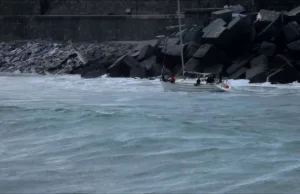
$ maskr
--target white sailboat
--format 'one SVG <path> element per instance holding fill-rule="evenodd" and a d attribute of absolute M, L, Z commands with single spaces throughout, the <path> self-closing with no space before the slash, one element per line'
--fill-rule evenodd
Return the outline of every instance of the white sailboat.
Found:
<path fill-rule="evenodd" d="M 181 53 L 181 60 L 183 76 L 183 79 L 172 80 L 172 81 L 164 79 L 164 75 L 160 80 L 160 82 L 162 86 L 165 91 L 180 92 L 202 92 L 206 91 L 211 92 L 221 92 L 228 91 L 232 90 L 230 85 L 226 80 L 222 81 L 216 78 L 213 78 L 213 80 L 209 77 L 211 73 L 209 73 L 187 72 L 189 73 L 196 74 L 197 78 L 195 79 L 185 78 L 184 63 L 183 50 L 182 31 L 181 26 L 181 22 L 180 13 L 181 15 L 180 6 L 180 0 L 177 0 L 178 6 L 178 10 L 179 32 L 180 37 Z"/>

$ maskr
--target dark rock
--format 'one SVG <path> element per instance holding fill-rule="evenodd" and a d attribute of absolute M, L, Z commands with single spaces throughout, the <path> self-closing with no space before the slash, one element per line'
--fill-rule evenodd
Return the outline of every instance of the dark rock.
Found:
<path fill-rule="evenodd" d="M 197 44 L 201 44 L 202 42 L 203 30 L 202 32 L 203 28 L 204 27 L 199 26 L 197 27 L 191 28 L 185 35 L 184 37 L 183 35 L 183 43 L 188 43 L 193 42 Z"/>
<path fill-rule="evenodd" d="M 246 71 L 246 79 L 250 80 L 251 79 L 255 76 L 260 74 L 262 73 L 266 73 L 267 69 L 267 66 L 265 65 L 259 65 L 261 66 L 256 66 L 251 68 Z"/>
<path fill-rule="evenodd" d="M 287 64 L 287 61 L 291 64 L 294 62 L 289 58 L 286 56 L 279 54 L 275 56 L 273 60 L 269 63 L 269 69 L 277 69 L 281 68 Z"/>
<path fill-rule="evenodd" d="M 241 67 L 241 68 L 237 70 L 237 71 L 232 74 L 229 74 L 229 78 L 232 79 L 245 79 L 246 75 L 246 72 L 247 68 L 243 67 Z"/>
<path fill-rule="evenodd" d="M 206 44 L 202 45 L 194 54 L 193 57 L 196 59 L 204 59 L 204 58 L 208 61 L 215 61 L 217 56 L 216 57 L 216 53 L 217 51 L 215 46 L 210 44 Z"/>
<path fill-rule="evenodd" d="M 285 24 L 284 30 L 286 41 L 289 43 L 296 40 L 296 39 L 300 37 L 300 33 L 299 28 L 300 28 L 298 23 L 294 21 L 295 22 L 291 22 L 286 25 Z"/>
<path fill-rule="evenodd" d="M 81 66 L 77 68 L 72 70 L 71 74 L 75 74 L 80 73 L 82 78 L 94 78 L 102 76 L 106 74 L 107 73 L 106 69 L 113 64 L 113 61 L 108 61 L 100 59 L 100 60 L 89 61 L 89 62 L 82 67 L 83 66 Z"/>
<path fill-rule="evenodd" d="M 298 71 L 293 67 L 289 64 L 286 64 L 275 73 L 269 76 L 268 77 L 268 81 L 274 84 L 285 84 L 295 82 L 300 80 L 300 75 Z"/>
<path fill-rule="evenodd" d="M 153 66 L 154 65 L 156 64 L 156 56 L 153 56 L 149 58 L 141 62 L 140 61 L 140 66 L 146 68 L 148 70 L 150 70 Z"/>
<path fill-rule="evenodd" d="M 258 53 L 261 54 L 262 54 L 269 57 L 274 56 L 276 52 L 276 45 L 273 43 L 268 42 L 264 41 L 261 45 L 259 49 L 258 48 Z"/>
<path fill-rule="evenodd" d="M 140 55 L 141 50 L 139 48 L 138 50 L 134 50 L 130 55 L 131 57 L 136 58 Z"/>
<path fill-rule="evenodd" d="M 140 65 L 140 64 L 137 60 L 132 57 L 131 58 L 128 54 L 127 56 L 123 58 L 124 63 L 128 66 L 132 68 L 135 67 L 139 67 Z"/>
<path fill-rule="evenodd" d="M 222 72 L 223 66 L 222 64 L 216 64 L 218 65 L 209 66 L 205 66 L 204 69 L 203 73 L 206 73 L 219 74 Z"/>
<path fill-rule="evenodd" d="M 83 73 L 81 75 L 82 78 L 94 78 L 102 76 L 106 74 L 106 69 L 102 66 L 101 66 L 96 69 L 92 71 L 83 71 Z"/>
<path fill-rule="evenodd" d="M 245 11 L 245 9 L 242 5 L 238 4 L 239 5 L 232 5 L 225 7 L 230 10 L 234 13 L 241 13 Z"/>
<path fill-rule="evenodd" d="M 287 11 L 283 11 L 281 12 L 283 21 L 285 25 L 296 20 L 296 17 L 292 15 L 288 12 Z"/>
<path fill-rule="evenodd" d="M 188 45 L 185 51 L 185 57 L 189 59 L 190 58 L 195 54 L 200 47 L 200 45 L 195 43 L 192 43 L 188 44 Z"/>
<path fill-rule="evenodd" d="M 166 55 L 173 56 L 181 56 L 181 46 L 179 45 L 168 45 L 167 47 L 162 49 L 162 53 Z"/>
<path fill-rule="evenodd" d="M 300 14 L 300 6 L 298 7 L 297 7 L 288 12 L 289 15 L 292 16 L 299 16 Z"/>
<path fill-rule="evenodd" d="M 56 74 L 80 74 L 89 66 L 91 62 L 105 60 L 116 60 L 121 54 L 133 49 L 132 44 L 110 43 L 99 44 L 93 43 L 89 44 L 81 43 L 54 43 L 46 41 L 25 41 L 21 44 L 14 44 L 15 46 L 12 50 L 10 46 L 6 48 L 0 48 L 0 58 L 4 58 L 9 64 L 1 67 L 0 71 L 8 72 L 19 71 L 25 73 L 34 73 L 43 74 L 47 73 Z"/>
<path fill-rule="evenodd" d="M 250 83 L 265 83 L 267 81 L 267 77 L 266 72 L 263 72 L 254 76 L 250 79 Z"/>
<path fill-rule="evenodd" d="M 242 67 L 250 66 L 248 65 L 251 60 L 252 60 L 254 56 L 252 55 L 245 55 L 247 56 L 242 56 L 235 60 L 233 64 L 227 69 L 227 73 L 230 74 L 232 74 Z"/>
<path fill-rule="evenodd" d="M 268 64 L 268 58 L 264 55 L 260 55 L 252 59 L 250 63 L 252 69 L 253 68 L 259 66 L 266 66 L 267 68 Z"/>
<path fill-rule="evenodd" d="M 217 58 L 216 63 L 223 64 L 226 69 L 232 64 L 232 60 L 233 60 L 232 56 L 226 52 L 222 50 L 217 50 Z"/>
<path fill-rule="evenodd" d="M 147 77 L 152 77 L 159 76 L 161 74 L 162 70 L 162 66 L 160 64 L 156 63 L 154 64 L 153 64 L 151 69 L 147 70 Z"/>
<path fill-rule="evenodd" d="M 275 11 L 273 11 L 262 9 L 258 14 L 258 20 L 262 22 L 265 22 L 270 23 L 275 21 L 279 19 L 280 15 L 280 13 Z"/>
<path fill-rule="evenodd" d="M 236 57 L 236 56 L 243 55 L 247 52 L 252 48 L 253 41 L 255 37 L 256 32 L 248 18 L 243 18 L 239 16 L 235 18 L 228 24 L 227 29 L 226 35 L 224 39 L 226 39 L 225 43 L 227 44 L 225 48 L 222 50 L 224 50 L 229 54 Z"/>
<path fill-rule="evenodd" d="M 130 71 L 130 77 L 137 78 L 145 78 L 146 76 L 146 68 L 142 67 L 132 67 Z"/>
<path fill-rule="evenodd" d="M 228 24 L 227 29 L 231 31 L 233 33 L 235 33 L 237 30 L 241 29 L 242 26 L 241 26 L 243 19 L 244 18 L 242 18 L 239 16 L 236 17 Z"/>
<path fill-rule="evenodd" d="M 164 75 L 168 75 L 169 77 L 172 76 L 172 71 L 171 70 L 167 68 L 163 68 L 162 73 Z"/>
<path fill-rule="evenodd" d="M 227 28 L 225 27 L 215 27 L 217 28 L 212 28 L 202 36 L 204 43 L 212 44 L 216 44 L 220 45 L 225 44 L 226 40 L 226 34 Z"/>
<path fill-rule="evenodd" d="M 141 62 L 140 65 L 141 68 L 145 68 L 146 70 L 146 77 L 152 77 L 157 76 L 161 74 L 162 69 L 161 65 L 156 63 L 156 56 L 153 56 Z"/>
<path fill-rule="evenodd" d="M 213 29 L 217 29 L 218 28 L 223 27 L 227 24 L 226 23 L 223 19 L 219 18 L 220 19 L 217 19 L 212 22 L 207 26 L 203 29 L 203 32 L 204 34 L 209 32 Z"/>
<path fill-rule="evenodd" d="M 212 20 L 215 20 L 220 18 L 224 20 L 227 24 L 228 23 L 232 20 L 232 10 L 226 9 L 223 10 L 215 11 L 211 13 L 211 16 Z"/>
<path fill-rule="evenodd" d="M 282 15 L 278 12 L 266 10 L 260 10 L 260 11 L 257 17 L 258 19 L 255 24 L 257 33 L 257 35 L 256 39 L 259 40 L 264 41 L 262 40 L 269 41 L 274 41 L 278 39 L 281 34 L 281 29 L 283 24 L 281 20 L 280 19 L 280 15 Z"/>
<path fill-rule="evenodd" d="M 115 63 L 110 66 L 107 70 L 109 74 L 109 76 L 114 77 L 128 77 L 132 74 L 130 72 L 132 68 L 138 68 L 140 65 L 138 61 L 128 55 L 125 55 L 119 58 L 119 59 L 115 61 Z"/>
<path fill-rule="evenodd" d="M 137 59 L 139 61 L 146 59 L 151 56 L 154 55 L 155 51 L 155 48 L 154 47 L 150 45 L 145 45 L 147 46 L 144 46 L 141 50 L 139 55 Z"/>
<path fill-rule="evenodd" d="M 162 64 L 165 65 L 163 66 L 171 70 L 177 65 L 180 64 L 181 66 L 181 56 L 176 56 L 166 55 L 165 54 L 164 59 Z"/>
<path fill-rule="evenodd" d="M 196 71 L 194 70 L 199 69 L 200 62 L 198 62 L 200 61 L 194 58 L 191 58 L 185 65 L 185 71 Z M 202 71 L 203 69 L 203 65 L 201 69 Z"/>
<path fill-rule="evenodd" d="M 300 40 L 298 40 L 293 42 L 292 42 L 287 45 L 288 49 L 291 51 L 300 51 Z"/>
<path fill-rule="evenodd" d="M 292 82 L 300 80 L 300 75 L 296 68 L 294 66 L 294 61 L 287 56 L 283 55 L 277 55 L 272 62 L 271 65 L 273 69 L 272 72 L 268 73 L 268 81 L 272 83 L 279 83 L 281 84 L 292 83 Z"/>
<path fill-rule="evenodd" d="M 294 63 L 294 67 L 299 73 L 300 71 L 300 61 L 299 60 Z"/>

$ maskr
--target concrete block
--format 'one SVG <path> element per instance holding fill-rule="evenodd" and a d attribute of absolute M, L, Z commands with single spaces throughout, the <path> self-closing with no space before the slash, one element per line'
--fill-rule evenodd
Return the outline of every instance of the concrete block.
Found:
<path fill-rule="evenodd" d="M 264 55 L 268 57 L 274 56 L 276 52 L 277 46 L 273 43 L 265 41 L 260 45 L 260 48 L 258 49 L 258 53 Z"/>
<path fill-rule="evenodd" d="M 215 11 L 211 13 L 211 19 L 214 20 L 218 19 L 219 18 L 223 19 L 226 23 L 229 23 L 232 19 L 232 12 L 233 14 L 232 10 L 226 9 L 223 10 Z"/>
<path fill-rule="evenodd" d="M 229 78 L 232 79 L 245 79 L 246 75 L 247 68 L 243 67 L 242 67 L 235 72 L 236 73 L 230 74 L 229 73 Z"/>
<path fill-rule="evenodd" d="M 300 30 L 299 32 L 300 27 L 298 23 L 294 21 L 295 22 L 291 22 L 284 26 L 284 31 L 285 37 L 287 42 L 289 43 L 296 40 L 296 39 L 300 37 Z"/>
<path fill-rule="evenodd" d="M 259 66 L 268 66 L 268 58 L 264 55 L 260 55 L 256 57 L 251 60 L 250 64 L 251 68 L 253 68 Z"/>

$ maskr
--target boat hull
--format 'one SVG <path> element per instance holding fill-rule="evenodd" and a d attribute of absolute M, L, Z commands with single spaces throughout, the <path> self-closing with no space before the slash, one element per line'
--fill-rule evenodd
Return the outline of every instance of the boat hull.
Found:
<path fill-rule="evenodd" d="M 173 83 L 169 82 L 165 82 L 161 80 L 161 84 L 164 90 L 164 91 L 179 92 L 221 92 L 230 91 L 231 89 L 230 85 L 228 83 L 227 85 L 227 89 L 223 83 L 217 84 L 203 84 L 196 86 L 195 85 L 191 83 L 177 82 Z"/>

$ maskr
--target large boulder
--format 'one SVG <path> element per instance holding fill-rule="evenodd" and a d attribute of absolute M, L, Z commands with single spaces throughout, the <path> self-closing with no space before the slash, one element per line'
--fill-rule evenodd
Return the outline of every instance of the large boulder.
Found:
<path fill-rule="evenodd" d="M 193 42 L 187 45 L 185 50 L 184 52 L 184 56 L 189 59 L 195 54 L 200 47 L 200 45 L 196 43 Z"/>
<path fill-rule="evenodd" d="M 268 64 L 268 66 L 270 70 L 273 69 L 278 69 L 283 68 L 288 62 L 291 66 L 294 62 L 292 59 L 285 55 L 279 54 L 277 55 L 276 55 L 272 61 Z"/>
<path fill-rule="evenodd" d="M 296 40 L 298 41 L 294 41 L 288 44 L 287 46 L 290 51 L 295 52 L 299 52 L 300 50 L 300 40 Z"/>
<path fill-rule="evenodd" d="M 156 56 L 153 56 L 141 62 L 140 63 L 140 67 L 145 68 L 146 70 L 146 76 L 149 77 L 153 77 L 157 76 L 161 74 L 162 69 L 161 65 L 156 62 Z"/>
<path fill-rule="evenodd" d="M 130 70 L 130 77 L 137 78 L 145 78 L 146 76 L 146 68 L 142 67 L 132 67 Z"/>
<path fill-rule="evenodd" d="M 250 79 L 249 82 L 250 83 L 265 83 L 267 80 L 267 76 L 266 72 L 262 72 L 262 73 L 257 74 Z"/>
<path fill-rule="evenodd" d="M 268 67 L 268 58 L 264 55 L 260 55 L 258 56 L 253 58 L 250 63 L 251 68 L 255 67 L 260 66 Z"/>
<path fill-rule="evenodd" d="M 277 59 L 276 61 L 277 65 L 279 68 L 273 73 L 269 75 L 268 76 L 268 81 L 274 84 L 283 84 L 295 82 L 300 80 L 300 74 L 293 64 L 294 62 L 286 56 L 282 55 L 276 55 Z"/>
<path fill-rule="evenodd" d="M 151 45 L 147 45 L 145 46 L 141 49 L 138 57 L 137 58 L 138 61 L 141 61 L 150 57 L 155 54 L 156 49 L 152 46 Z"/>
<path fill-rule="evenodd" d="M 300 37 L 300 28 L 299 24 L 295 21 L 294 21 L 292 22 L 291 22 L 284 26 L 284 32 L 286 41 L 289 43 L 296 40 Z"/>
<path fill-rule="evenodd" d="M 211 19 L 214 20 L 221 18 L 222 19 L 227 23 L 229 23 L 232 19 L 232 12 L 233 14 L 232 10 L 226 9 L 222 10 L 220 10 L 212 12 L 211 15 Z"/>
<path fill-rule="evenodd" d="M 138 61 L 132 57 L 126 54 L 127 55 L 125 55 L 121 57 L 117 60 L 109 67 L 108 67 L 107 71 L 108 71 L 110 77 L 130 77 L 130 72 L 132 68 L 140 67 L 140 65 Z"/>
<path fill-rule="evenodd" d="M 200 67 L 200 64 L 199 60 L 195 59 L 196 58 L 191 58 L 185 65 L 185 71 L 195 71 L 199 70 L 199 66 L 200 68 L 200 71 L 203 71 L 203 66 Z"/>
<path fill-rule="evenodd" d="M 259 65 L 261 66 L 256 66 L 251 68 L 246 71 L 246 79 L 250 80 L 254 77 L 260 74 L 265 73 L 266 73 L 267 69 L 267 66 L 265 65 Z"/>
<path fill-rule="evenodd" d="M 206 61 L 207 62 L 212 62 L 212 63 L 216 61 L 217 55 L 217 51 L 215 46 L 210 44 L 205 44 L 203 45 L 194 53 L 193 58 L 200 60 L 201 59 Z"/>
<path fill-rule="evenodd" d="M 268 57 L 271 57 L 275 55 L 276 54 L 276 50 L 277 48 L 275 44 L 273 43 L 264 41 L 260 46 L 259 50 L 258 48 L 258 53 L 264 55 Z"/>
<path fill-rule="evenodd" d="M 281 13 L 279 12 L 267 10 L 262 9 L 258 14 L 257 19 L 256 23 L 255 21 L 256 32 L 257 30 L 257 35 L 256 39 L 262 41 L 272 41 L 276 40 L 280 37 L 281 33 L 281 29 L 283 24 L 281 20 L 280 19 Z"/>
<path fill-rule="evenodd" d="M 204 28 L 203 27 L 203 32 L 204 34 L 207 33 L 216 28 L 224 27 L 226 24 L 226 23 L 223 19 L 219 18 L 220 19 L 217 19 L 212 22 L 207 26 Z"/>
<path fill-rule="evenodd" d="M 245 55 L 240 57 L 235 60 L 234 61 L 232 65 L 227 69 L 227 73 L 230 74 L 232 74 L 242 67 L 249 67 L 249 62 L 253 59 L 254 55 Z"/>
<path fill-rule="evenodd" d="M 241 67 L 241 68 L 237 70 L 237 71 L 231 74 L 229 74 L 229 78 L 232 79 L 245 79 L 246 75 L 247 68 L 243 67 Z"/>
<path fill-rule="evenodd" d="M 111 61 L 103 62 L 99 61 L 95 61 L 89 65 L 85 68 L 84 67 L 82 74 L 81 72 L 81 77 L 84 78 L 96 78 L 105 75 L 107 73 L 106 68 L 106 66 L 111 65 L 112 63 Z"/>
<path fill-rule="evenodd" d="M 285 65 L 283 68 L 279 69 L 280 70 L 276 73 L 268 77 L 268 81 L 274 84 L 284 84 L 291 83 L 296 81 L 300 81 L 300 75 L 298 71 L 296 69 L 289 65 Z"/>
<path fill-rule="evenodd" d="M 193 42 L 197 44 L 201 44 L 202 42 L 203 30 L 202 32 L 203 28 L 202 26 L 196 26 L 198 27 L 194 27 L 188 30 L 186 34 L 183 37 L 183 43 L 189 43 Z"/>
<path fill-rule="evenodd" d="M 300 21 L 300 6 L 299 6 L 295 8 L 290 11 L 289 11 L 287 15 L 290 17 L 292 17 L 293 21 L 294 20 Z"/>
<path fill-rule="evenodd" d="M 222 64 L 216 64 L 218 65 L 209 66 L 205 66 L 203 72 L 204 73 L 210 73 L 218 75 L 219 74 L 222 72 L 223 66 Z"/>
<path fill-rule="evenodd" d="M 246 53 L 247 51 L 251 49 L 255 35 L 255 31 L 249 20 L 251 20 L 247 17 L 236 16 L 228 25 L 227 28 L 227 33 L 226 38 L 228 43 L 226 47 L 225 51 L 229 54 L 236 56 Z"/>

